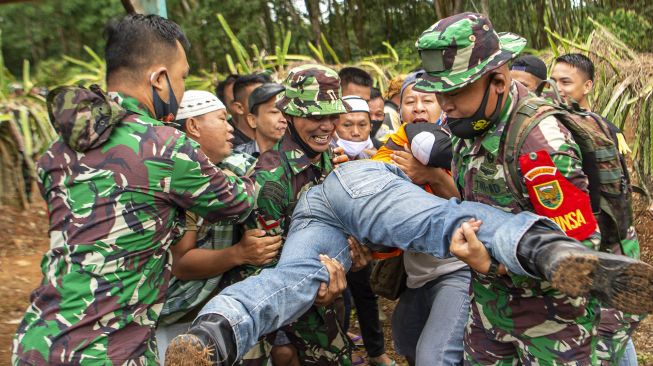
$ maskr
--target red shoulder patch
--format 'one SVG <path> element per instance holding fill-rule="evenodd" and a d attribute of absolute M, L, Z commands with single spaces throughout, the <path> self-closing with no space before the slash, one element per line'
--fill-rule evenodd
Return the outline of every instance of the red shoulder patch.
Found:
<path fill-rule="evenodd" d="M 524 154 L 519 157 L 520 166 L 524 176 L 525 184 L 528 190 L 530 200 L 536 213 L 551 219 L 569 236 L 579 240 L 585 240 L 596 231 L 597 223 L 592 211 L 589 195 L 578 188 L 566 179 L 558 170 L 547 152 L 541 149 L 541 151 Z"/>

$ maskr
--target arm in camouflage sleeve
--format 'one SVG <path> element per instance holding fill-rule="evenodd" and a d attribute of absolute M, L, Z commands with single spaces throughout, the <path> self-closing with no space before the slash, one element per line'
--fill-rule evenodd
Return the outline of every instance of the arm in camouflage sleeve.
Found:
<path fill-rule="evenodd" d="M 545 150 L 551 157 L 555 165 L 563 176 L 583 192 L 588 193 L 588 187 L 589 183 L 588 178 L 582 168 L 582 157 L 580 148 L 574 140 L 572 135 L 569 130 L 553 117 L 548 117 L 541 121 L 531 132 L 527 137 L 521 150 L 519 155 L 533 151 Z M 581 242 L 587 247 L 597 249 L 598 241 L 600 237 L 597 226 L 596 233 Z"/>
<path fill-rule="evenodd" d="M 203 217 L 210 222 L 215 222 L 227 219 L 233 219 L 244 220 L 249 214 L 254 203 L 253 185 L 250 179 L 227 176 L 219 169 L 185 136 L 180 136 L 174 147 L 176 151 L 171 156 L 172 163 L 170 179 L 168 187 L 171 199 L 179 206 Z"/>
<path fill-rule="evenodd" d="M 267 236 L 282 235 L 285 223 L 287 209 L 289 203 L 288 198 L 290 187 L 289 183 L 285 178 L 283 167 L 279 167 L 271 172 L 263 169 L 256 169 L 252 176 L 256 181 L 256 196 L 254 212 L 246 222 L 246 227 L 250 229 L 257 228 L 265 231 Z"/>
<path fill-rule="evenodd" d="M 588 179 L 582 168 L 582 161 L 580 149 L 569 130 L 553 117 L 547 117 L 540 122 L 530 133 L 526 138 L 519 155 L 544 149 L 551 157 L 554 163 L 562 175 L 577 187 L 587 193 L 588 191 Z"/>

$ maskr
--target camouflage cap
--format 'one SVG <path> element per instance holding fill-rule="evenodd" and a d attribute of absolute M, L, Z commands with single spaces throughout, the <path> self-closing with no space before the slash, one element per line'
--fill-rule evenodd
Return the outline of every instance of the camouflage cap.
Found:
<path fill-rule="evenodd" d="M 526 45 L 526 40 L 518 35 L 510 33 L 496 33 L 490 21 L 485 15 L 467 12 L 459 14 L 440 20 L 422 33 L 416 43 L 422 62 L 423 67 L 426 72 L 414 87 L 417 91 L 428 92 L 446 92 L 463 87 L 475 81 L 488 72 L 502 65 L 519 54 Z"/>
<path fill-rule="evenodd" d="M 284 81 L 285 92 L 280 93 L 277 103 L 278 108 L 288 115 L 302 117 L 327 115 L 347 113 L 347 109 L 341 98 L 341 90 L 340 79 L 338 75 L 334 70 L 320 65 L 312 64 L 307 64 L 291 69 L 287 77 Z"/>

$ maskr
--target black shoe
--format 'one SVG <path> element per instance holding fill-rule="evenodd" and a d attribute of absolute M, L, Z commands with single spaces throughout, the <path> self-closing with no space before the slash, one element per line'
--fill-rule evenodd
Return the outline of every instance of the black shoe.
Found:
<path fill-rule="evenodd" d="M 640 261 L 624 256 L 590 250 L 577 241 L 557 232 L 536 225 L 525 234 L 519 244 L 517 251 L 518 258 L 523 267 L 532 274 L 549 281 L 554 288 L 571 297 L 594 296 L 600 300 L 604 306 L 634 314 L 643 314 L 653 312 L 653 267 Z"/>
<path fill-rule="evenodd" d="M 165 360 L 165 366 L 231 366 L 235 363 L 237 354 L 236 347 L 236 343 L 232 328 L 227 320 L 219 314 L 207 314 L 199 317 L 194 321 L 188 332 L 175 337 L 170 343 L 166 351 Z"/>
<path fill-rule="evenodd" d="M 601 301 L 605 306 L 633 314 L 643 314 L 653 312 L 653 267 L 645 263 L 625 256 L 593 251 L 565 250 L 550 261 L 549 280 L 554 288 L 572 297 L 592 295 Z"/>

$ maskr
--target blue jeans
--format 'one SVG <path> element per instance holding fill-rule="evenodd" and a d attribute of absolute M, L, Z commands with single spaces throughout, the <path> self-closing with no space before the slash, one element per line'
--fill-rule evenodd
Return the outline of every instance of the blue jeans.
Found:
<path fill-rule="evenodd" d="M 630 338 L 626 346 L 625 352 L 619 361 L 618 366 L 637 366 L 638 364 L 637 355 L 634 344 L 632 338 Z"/>
<path fill-rule="evenodd" d="M 463 346 L 464 330 L 468 317 L 470 299 L 469 295 L 470 277 L 470 269 L 464 268 L 457 271 L 443 275 L 427 283 L 422 287 L 413 289 L 409 288 L 402 294 L 392 317 L 392 333 L 396 351 L 410 360 L 417 366 L 451 366 L 462 365 L 464 350 Z"/>
<path fill-rule="evenodd" d="M 328 281 L 328 272 L 318 259 L 321 253 L 336 259 L 348 269 L 351 265 L 347 236 L 352 235 L 362 243 L 378 249 L 377 243 L 407 251 L 422 252 L 442 258 L 449 257 L 448 244 L 456 229 L 465 221 L 473 217 L 484 220 L 477 237 L 487 245 L 490 254 L 515 274 L 527 274 L 516 258 L 517 245 L 525 232 L 538 221 L 556 230 L 560 230 L 551 222 L 531 213 L 510 214 L 483 204 L 442 199 L 428 193 L 415 185 L 395 166 L 366 160 L 344 163 L 325 179 L 323 184 L 312 187 L 300 199 L 293 214 L 289 231 L 279 262 L 275 268 L 263 270 L 259 275 L 250 277 L 227 288 L 207 303 L 199 314 L 216 313 L 226 318 L 233 327 L 239 358 L 256 343 L 258 338 L 292 322 L 309 309 L 315 298 L 320 283 Z"/>

